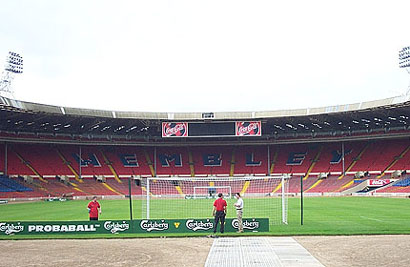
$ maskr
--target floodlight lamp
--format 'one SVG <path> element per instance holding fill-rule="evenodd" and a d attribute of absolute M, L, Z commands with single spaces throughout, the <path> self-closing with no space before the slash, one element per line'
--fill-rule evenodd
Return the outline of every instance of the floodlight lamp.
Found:
<path fill-rule="evenodd" d="M 14 75 L 23 73 L 23 60 L 21 55 L 17 53 L 10 51 L 9 51 L 7 55 L 6 62 L 4 69 L 0 77 L 0 92 L 1 94 L 5 93 L 8 97 L 10 97 L 14 98 L 13 94 L 12 83 L 14 79 Z"/>
<path fill-rule="evenodd" d="M 404 47 L 403 49 L 399 51 L 399 67 L 402 68 L 406 68 L 410 67 L 410 47 Z"/>
<path fill-rule="evenodd" d="M 410 46 L 402 48 L 399 52 L 399 67 L 401 68 L 405 68 L 408 73 L 410 74 Z M 407 89 L 406 95 L 410 95 L 410 84 Z"/>

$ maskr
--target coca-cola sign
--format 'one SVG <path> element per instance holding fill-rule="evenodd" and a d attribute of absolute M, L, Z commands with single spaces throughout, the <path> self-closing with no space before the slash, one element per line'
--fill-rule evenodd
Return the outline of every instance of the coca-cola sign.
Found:
<path fill-rule="evenodd" d="M 239 136 L 261 136 L 261 121 L 241 121 L 235 123 L 236 134 L 234 135 Z"/>
<path fill-rule="evenodd" d="M 163 122 L 162 125 L 162 137 L 187 137 L 188 135 L 188 123 L 186 122 Z"/>

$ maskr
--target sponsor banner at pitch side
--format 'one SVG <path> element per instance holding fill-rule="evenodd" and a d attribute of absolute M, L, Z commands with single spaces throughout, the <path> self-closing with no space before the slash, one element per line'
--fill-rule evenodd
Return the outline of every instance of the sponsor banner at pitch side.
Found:
<path fill-rule="evenodd" d="M 43 234 L 107 234 L 130 233 L 134 232 L 131 226 L 131 221 L 127 220 L 108 220 L 106 221 L 72 221 L 50 222 L 0 222 L 0 234 L 9 235 L 24 234 L 22 235 Z"/>
<path fill-rule="evenodd" d="M 96 221 L 35 222 L 0 222 L 0 235 L 16 235 L 59 234 L 109 234 L 132 233 L 186 233 L 213 232 L 214 224 L 214 219 L 174 219 L 170 220 L 164 219 L 158 220 L 118 220 Z M 245 218 L 243 221 L 243 227 L 244 231 L 257 232 L 262 232 L 269 231 L 269 218 Z M 225 220 L 225 232 L 236 232 L 238 229 L 238 220 L 230 218 Z M 220 230 L 220 226 L 218 226 L 218 231 Z"/>
<path fill-rule="evenodd" d="M 212 233 L 214 226 L 214 219 L 184 219 L 180 220 L 176 219 L 168 220 L 163 219 L 161 220 L 142 220 L 138 221 L 137 228 L 137 232 L 139 233 L 143 232 L 148 233 L 184 233 L 207 232 Z M 253 232 L 265 232 L 269 231 L 269 218 L 243 218 L 243 227 L 244 231 Z M 234 232 L 238 231 L 238 224 L 239 224 L 237 219 L 229 218 L 225 220 L 225 232 Z M 220 226 L 218 226 L 218 231 L 220 230 Z"/>

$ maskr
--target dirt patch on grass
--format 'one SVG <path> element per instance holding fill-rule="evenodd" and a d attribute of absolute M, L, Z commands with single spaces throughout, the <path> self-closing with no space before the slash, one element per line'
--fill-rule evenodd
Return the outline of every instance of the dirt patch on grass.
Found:
<path fill-rule="evenodd" d="M 213 238 L 151 238 L 117 239 L 69 240 L 36 240 L 0 241 L 0 266 L 172 266 L 204 266 L 207 257 L 212 244 Z M 323 236 L 293 237 L 325 266 L 410 266 L 410 236 L 401 235 L 385 236 Z"/>
<path fill-rule="evenodd" d="M 295 237 L 294 239 L 307 249 L 307 250 L 323 264 L 330 267 L 335 266 L 341 267 L 346 266 L 410 266 L 410 240 L 410 236 L 406 235 L 385 235 L 381 236 L 324 236 L 302 237 Z"/>
<path fill-rule="evenodd" d="M 0 266 L 203 266 L 205 262 L 212 243 L 214 239 L 200 238 L 143 238 L 139 239 L 106 239 L 84 240 L 29 240 L 7 241 L 0 241 Z"/>

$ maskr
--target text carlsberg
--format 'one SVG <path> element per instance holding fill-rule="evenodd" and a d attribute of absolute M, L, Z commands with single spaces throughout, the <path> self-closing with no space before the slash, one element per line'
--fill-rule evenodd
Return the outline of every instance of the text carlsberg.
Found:
<path fill-rule="evenodd" d="M 146 220 L 142 220 L 140 224 L 141 229 L 142 229 L 148 232 L 155 231 L 163 231 L 168 229 L 169 227 L 169 223 L 168 223 L 163 220 L 159 221 L 161 222 Z"/>
<path fill-rule="evenodd" d="M 199 220 L 187 220 L 186 223 L 186 227 L 190 230 L 194 231 L 201 230 L 208 230 L 213 228 L 213 222 L 209 222 L 211 221 L 208 219 L 204 222 Z"/>
<path fill-rule="evenodd" d="M 8 223 L 0 223 L 0 232 L 4 232 L 7 236 L 8 235 L 21 232 L 24 230 L 24 226 L 19 223 L 17 223 L 17 225 L 12 224 Z"/>
<path fill-rule="evenodd" d="M 118 222 L 106 221 L 104 224 L 104 228 L 114 234 L 115 233 L 116 233 L 128 230 L 130 226 L 129 224 L 124 221 L 121 222 L 123 223 Z"/>
<path fill-rule="evenodd" d="M 259 222 L 254 219 L 250 220 L 252 221 L 244 220 L 243 223 L 243 228 L 246 229 L 250 230 L 254 230 L 259 228 Z M 232 220 L 232 227 L 236 229 L 238 229 L 239 224 L 237 219 L 233 219 L 235 220 Z"/>

